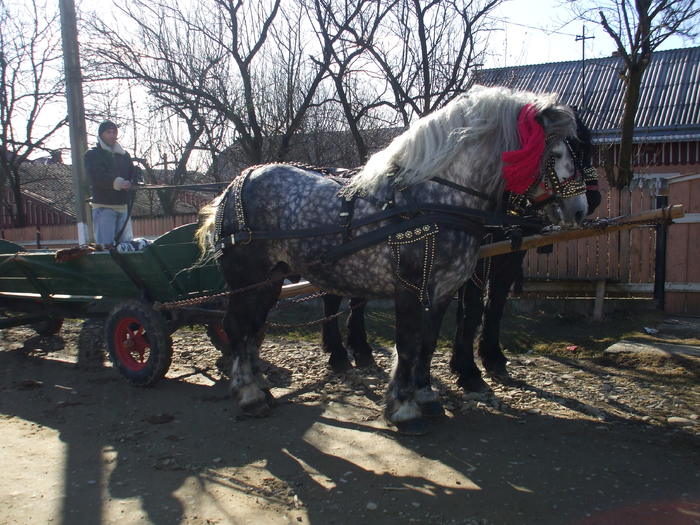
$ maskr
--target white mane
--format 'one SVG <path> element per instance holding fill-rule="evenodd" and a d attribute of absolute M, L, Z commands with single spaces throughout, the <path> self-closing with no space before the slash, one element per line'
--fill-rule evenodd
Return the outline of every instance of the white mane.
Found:
<path fill-rule="evenodd" d="M 440 110 L 418 120 L 406 131 L 392 141 L 388 147 L 372 156 L 357 176 L 353 177 L 348 190 L 374 195 L 391 185 L 401 187 L 409 186 L 426 180 L 444 171 L 465 146 L 471 145 L 474 155 L 469 160 L 471 173 L 493 178 L 498 184 L 502 167 L 501 153 L 520 148 L 517 127 L 517 120 L 521 108 L 528 103 L 535 105 L 539 112 L 554 107 L 555 95 L 538 95 L 528 92 L 517 92 L 506 88 L 474 86 L 466 93 L 458 97 Z"/>

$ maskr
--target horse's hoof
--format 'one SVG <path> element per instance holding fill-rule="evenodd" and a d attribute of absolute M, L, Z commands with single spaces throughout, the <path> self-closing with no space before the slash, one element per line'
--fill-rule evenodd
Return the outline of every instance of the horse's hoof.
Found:
<path fill-rule="evenodd" d="M 445 416 L 445 411 L 442 405 L 439 401 L 430 401 L 425 403 L 418 403 L 421 410 L 421 414 L 425 417 L 432 418 L 437 418 Z"/>
<path fill-rule="evenodd" d="M 418 436 L 428 434 L 428 423 L 425 418 L 419 418 L 396 422 L 392 422 L 392 423 L 400 434 Z"/>
<path fill-rule="evenodd" d="M 369 355 L 363 354 L 354 354 L 355 366 L 359 368 L 368 368 L 376 366 L 376 362 L 370 353 Z"/>
<path fill-rule="evenodd" d="M 505 368 L 506 367 L 499 367 L 492 370 L 487 369 L 487 373 L 490 378 L 496 382 L 500 384 L 507 385 L 513 385 L 514 381 Z"/>
<path fill-rule="evenodd" d="M 240 406 L 241 414 L 242 416 L 248 418 L 261 418 L 269 416 L 271 412 L 271 406 L 268 402 L 266 398 L 251 404 L 244 406 Z"/>
<path fill-rule="evenodd" d="M 490 388 L 486 382 L 479 376 L 474 377 L 463 377 L 457 380 L 457 384 L 462 388 L 464 392 L 485 392 L 490 390 Z"/>
<path fill-rule="evenodd" d="M 216 361 L 215 365 L 217 369 L 222 375 L 226 377 L 230 377 L 231 373 L 232 363 L 232 358 L 229 356 L 220 356 Z"/>
<path fill-rule="evenodd" d="M 276 400 L 268 388 L 263 390 L 265 396 L 264 400 L 265 402 L 268 406 L 270 408 L 274 407 L 276 404 Z"/>
<path fill-rule="evenodd" d="M 352 364 L 347 357 L 339 358 L 335 358 L 331 357 L 328 362 L 328 365 L 332 370 L 335 373 L 341 374 L 346 372 L 352 368 Z"/>

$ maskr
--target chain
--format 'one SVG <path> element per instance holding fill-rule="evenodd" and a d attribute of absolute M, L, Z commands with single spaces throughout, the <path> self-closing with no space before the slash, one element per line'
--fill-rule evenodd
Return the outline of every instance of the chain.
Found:
<path fill-rule="evenodd" d="M 367 301 L 366 299 L 356 305 L 349 307 L 334 314 L 320 318 L 315 320 L 302 323 L 294 323 L 290 324 L 284 323 L 267 322 L 266 325 L 270 327 L 281 328 L 295 328 L 308 327 L 324 323 L 335 319 L 359 307 L 366 305 Z"/>
<path fill-rule="evenodd" d="M 236 289 L 210 295 L 206 295 L 188 299 L 161 303 L 162 302 L 155 302 L 153 308 L 158 311 L 176 309 L 182 307 L 193 306 L 210 302 L 216 299 L 242 293 L 265 286 L 292 276 L 297 276 L 300 274 L 290 272 L 281 276 L 274 280 L 268 279 Z"/>
<path fill-rule="evenodd" d="M 617 223 L 616 221 L 624 216 L 608 219 L 595 219 L 585 222 L 583 226 L 584 229 L 607 229 L 605 228 L 621 225 L 643 225 L 648 226 L 666 224 L 670 224 L 674 221 L 665 211 L 663 215 L 665 216 L 653 219 L 641 219 L 634 221 L 626 221 L 622 223 Z"/>

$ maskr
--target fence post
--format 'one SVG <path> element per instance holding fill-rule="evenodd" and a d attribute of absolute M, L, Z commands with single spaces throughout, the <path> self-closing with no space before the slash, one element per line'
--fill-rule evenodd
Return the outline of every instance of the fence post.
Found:
<path fill-rule="evenodd" d="M 667 240 L 668 224 L 664 223 L 660 223 L 655 226 L 656 236 L 655 259 L 654 299 L 656 304 L 656 308 L 663 311 L 665 308 L 665 293 L 666 271 L 666 262 Z M 668 203 L 668 197 L 660 195 L 656 197 L 656 205 L 657 209 L 666 207 Z"/>

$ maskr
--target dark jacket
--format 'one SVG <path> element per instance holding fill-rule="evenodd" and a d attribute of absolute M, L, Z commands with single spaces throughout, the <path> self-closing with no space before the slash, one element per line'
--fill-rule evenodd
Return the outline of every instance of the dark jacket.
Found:
<path fill-rule="evenodd" d="M 85 167 L 91 186 L 92 202 L 98 204 L 120 205 L 129 203 L 130 197 L 130 191 L 114 190 L 113 185 L 115 178 L 120 177 L 133 183 L 137 181 L 140 171 L 133 163 L 128 153 L 122 154 L 116 154 L 104 149 L 98 144 L 87 152 L 85 156 Z"/>

